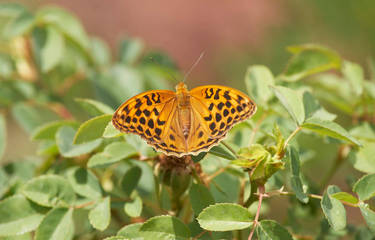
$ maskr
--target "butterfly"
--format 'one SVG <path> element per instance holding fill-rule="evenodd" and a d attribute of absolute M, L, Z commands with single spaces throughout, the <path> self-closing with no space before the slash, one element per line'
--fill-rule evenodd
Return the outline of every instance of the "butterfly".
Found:
<path fill-rule="evenodd" d="M 197 155 L 201 152 L 210 150 L 213 146 L 218 145 L 221 140 L 225 138 L 227 133 L 235 124 L 245 120 L 250 117 L 255 113 L 257 108 L 255 103 L 245 94 L 235 89 L 228 87 L 216 85 L 210 85 L 197 87 L 189 91 L 184 83 L 182 82 L 176 86 L 176 92 L 168 90 L 154 90 L 145 92 L 137 95 L 131 98 L 124 103 L 117 109 L 112 118 L 112 122 L 115 127 L 122 132 L 138 134 L 150 145 L 156 150 L 168 155 L 179 157 L 187 155 Z"/>

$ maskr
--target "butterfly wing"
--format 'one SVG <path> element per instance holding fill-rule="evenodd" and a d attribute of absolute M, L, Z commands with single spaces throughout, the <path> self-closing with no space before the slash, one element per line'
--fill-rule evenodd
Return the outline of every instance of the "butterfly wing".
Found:
<path fill-rule="evenodd" d="M 129 133 L 134 133 L 139 135 L 155 148 L 162 143 L 163 132 L 167 125 L 169 125 L 176 108 L 175 105 L 176 99 L 174 91 L 162 90 L 155 90 L 146 92 L 133 97 L 124 103 L 117 109 L 112 118 L 112 122 L 115 127 L 122 132 Z"/>
<path fill-rule="evenodd" d="M 223 86 L 213 85 L 208 85 L 195 88 L 190 91 L 192 108 L 195 113 L 200 115 L 196 119 L 203 125 L 202 129 L 210 135 L 199 141 L 195 141 L 193 142 L 206 148 L 212 144 L 218 143 L 215 139 L 220 139 L 224 138 L 226 134 L 235 124 L 245 120 L 251 116 L 256 112 L 256 104 L 245 94 L 235 89 Z M 198 133 L 198 136 L 203 134 Z M 192 140 L 191 144 L 193 144 Z"/>

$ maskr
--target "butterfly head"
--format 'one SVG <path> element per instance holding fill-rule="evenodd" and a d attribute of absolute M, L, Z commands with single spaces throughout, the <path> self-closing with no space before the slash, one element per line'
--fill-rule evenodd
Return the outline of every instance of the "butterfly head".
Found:
<path fill-rule="evenodd" d="M 176 85 L 176 93 L 178 93 L 187 92 L 187 88 L 186 84 L 183 83 L 185 82 L 180 82 L 180 83 Z"/>

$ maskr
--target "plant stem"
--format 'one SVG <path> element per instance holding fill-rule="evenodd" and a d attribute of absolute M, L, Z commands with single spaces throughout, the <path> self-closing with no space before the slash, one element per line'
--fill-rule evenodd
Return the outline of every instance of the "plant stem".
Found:
<path fill-rule="evenodd" d="M 290 135 L 286 140 L 284 144 L 284 148 L 285 150 L 288 144 L 295 135 L 301 130 L 303 129 L 299 126 L 290 134 Z"/>
<path fill-rule="evenodd" d="M 257 227 L 260 213 L 261 207 L 262 202 L 265 190 L 265 189 L 264 185 L 259 185 L 258 189 L 259 193 L 259 194 L 258 206 L 255 218 L 253 222 L 252 230 L 251 231 L 249 235 L 248 240 L 252 240 L 252 237 L 256 228 Z"/>
<path fill-rule="evenodd" d="M 238 157 L 238 156 L 235 150 L 225 142 L 223 141 L 220 142 L 232 153 L 237 157 Z"/>

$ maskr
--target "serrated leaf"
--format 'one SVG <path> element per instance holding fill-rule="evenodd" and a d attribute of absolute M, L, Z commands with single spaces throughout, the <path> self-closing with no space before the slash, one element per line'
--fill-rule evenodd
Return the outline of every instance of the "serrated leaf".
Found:
<path fill-rule="evenodd" d="M 296 195 L 297 199 L 304 203 L 308 203 L 309 199 L 307 195 L 304 191 L 302 182 L 300 176 L 300 161 L 298 152 L 292 145 L 290 148 L 290 169 L 292 173 L 291 182 L 291 186 Z"/>
<path fill-rule="evenodd" d="M 76 98 L 75 101 L 77 101 L 87 112 L 93 116 L 103 115 L 104 114 L 113 114 L 114 112 L 114 110 L 112 108 L 105 104 L 97 101 L 95 100 L 83 98 Z"/>
<path fill-rule="evenodd" d="M 260 221 L 259 225 L 257 227 L 257 235 L 259 240 L 293 240 L 293 239 L 292 235 L 288 232 L 289 231 L 275 221 L 271 220 L 262 220 L 264 221 Z"/>
<path fill-rule="evenodd" d="M 204 209 L 199 215 L 197 219 L 201 227 L 206 230 L 211 231 L 228 231 L 239 230 L 247 228 L 251 226 L 253 222 L 252 216 L 249 211 L 245 208 L 237 204 L 227 203 L 217 203 L 219 204 L 212 205 Z"/>
<path fill-rule="evenodd" d="M 192 184 L 189 191 L 189 195 L 192 208 L 195 214 L 196 215 L 197 215 L 205 208 L 215 203 L 215 201 L 212 195 L 207 187 L 201 184 Z"/>
<path fill-rule="evenodd" d="M 65 206 L 71 206 L 75 203 L 76 197 L 74 191 L 70 184 L 67 180 L 60 176 L 54 175 L 45 175 L 33 179 L 29 181 L 24 185 L 22 189 L 22 193 L 30 200 L 35 202 L 40 205 L 48 207 Z"/>
<path fill-rule="evenodd" d="M 336 186 L 331 186 L 333 185 L 329 186 L 328 186 L 327 190 L 323 196 L 322 200 L 321 201 L 321 205 L 323 212 L 329 223 L 332 228 L 336 231 L 343 230 L 346 226 L 346 212 L 344 207 L 342 203 L 338 200 L 332 197 L 331 196 L 331 195 L 342 191 Z"/>
<path fill-rule="evenodd" d="M 162 240 L 167 239 L 190 239 L 191 236 L 189 228 L 180 220 L 178 218 L 171 216 L 157 216 L 151 218 L 142 225 L 140 229 L 142 236 L 146 239 Z"/>
<path fill-rule="evenodd" d="M 124 134 L 122 133 L 113 126 L 112 121 L 110 121 L 106 127 L 103 133 L 103 137 L 106 138 L 111 138 L 118 137 Z"/>
<path fill-rule="evenodd" d="M 15 195 L 5 199 L 0 202 L 0 214 L 1 218 L 0 223 L 0 236 L 8 236 L 17 235 L 29 232 L 35 230 L 39 225 L 48 209 L 39 206 L 28 200 L 22 195 Z"/>
<path fill-rule="evenodd" d="M 230 160 L 235 160 L 236 158 L 236 156 L 226 148 L 220 145 L 216 146 L 215 146 L 210 149 L 209 153 L 219 157 L 224 158 Z"/>
<path fill-rule="evenodd" d="M 50 122 L 40 126 L 34 130 L 31 136 L 31 139 L 34 140 L 54 140 L 55 138 L 56 133 L 60 127 L 65 126 L 70 126 L 74 127 L 78 126 L 78 123 L 74 121 L 61 120 L 63 121 L 58 121 Z"/>
<path fill-rule="evenodd" d="M 6 145 L 6 121 L 3 115 L 1 113 L 0 115 L 0 160 L 1 160 L 5 151 Z"/>
<path fill-rule="evenodd" d="M 112 119 L 112 115 L 110 114 L 106 114 L 91 119 L 83 123 L 78 129 L 73 142 L 75 144 L 79 144 L 87 142 L 101 138 L 108 123 Z"/>
<path fill-rule="evenodd" d="M 46 29 L 46 33 L 47 35 L 45 44 L 42 48 L 40 53 L 41 69 L 43 73 L 45 73 L 49 71 L 59 64 L 62 59 L 65 49 L 65 42 L 63 37 L 61 33 L 56 29 L 52 26 L 47 26 Z"/>
<path fill-rule="evenodd" d="M 96 206 L 92 209 L 90 210 L 89 215 L 89 220 L 92 226 L 97 229 L 101 231 L 104 231 L 108 226 L 110 222 L 111 217 L 110 206 L 110 197 L 107 197 L 102 200 L 98 202 Z"/>
<path fill-rule="evenodd" d="M 308 118 L 301 126 L 302 128 L 310 130 L 323 135 L 330 136 L 330 137 L 342 140 L 349 142 L 358 146 L 361 146 L 360 142 L 349 134 L 346 130 L 336 123 L 335 123 L 331 121 L 323 120 L 316 118 Z"/>
<path fill-rule="evenodd" d="M 260 65 L 253 65 L 255 66 L 250 66 L 247 70 L 245 77 L 245 83 L 249 94 L 258 104 L 265 105 L 270 98 L 271 98 L 273 94 L 269 87 L 270 86 L 274 85 L 275 81 L 272 73 L 266 66 Z"/>
<path fill-rule="evenodd" d="M 375 174 L 369 174 L 371 175 L 366 175 L 361 178 L 357 181 L 353 187 L 353 192 L 357 193 L 358 196 L 361 201 L 364 201 L 369 199 L 375 196 Z"/>
<path fill-rule="evenodd" d="M 330 195 L 331 197 L 341 201 L 347 202 L 352 204 L 356 204 L 360 201 L 357 198 L 350 194 L 346 192 L 338 192 Z"/>
<path fill-rule="evenodd" d="M 138 196 L 137 196 L 130 202 L 126 202 L 124 205 L 124 210 L 127 215 L 134 218 L 134 217 L 138 217 L 140 216 L 142 212 L 143 204 L 142 199 Z"/>
<path fill-rule="evenodd" d="M 375 234 L 375 212 L 369 208 L 368 204 L 366 204 L 362 203 L 360 206 L 361 213 L 366 222 L 367 225 L 373 234 Z"/>
<path fill-rule="evenodd" d="M 45 240 L 49 239 L 58 240 L 66 240 L 73 239 L 74 233 L 73 216 L 72 218 L 73 213 L 73 209 L 61 208 L 55 208 L 50 211 L 43 220 L 37 230 L 35 234 L 35 240 Z"/>
<path fill-rule="evenodd" d="M 59 149 L 59 152 L 65 157 L 74 157 L 89 153 L 95 149 L 101 144 L 102 140 L 103 139 L 97 139 L 93 141 L 88 142 L 81 144 L 73 144 L 73 140 L 75 135 L 76 135 L 76 131 L 71 127 L 68 126 L 64 126 L 60 128 L 59 129 L 56 134 L 56 142 Z"/>
<path fill-rule="evenodd" d="M 352 91 L 356 97 L 360 96 L 362 94 L 363 90 L 364 75 L 363 70 L 361 66 L 355 63 L 347 61 L 344 61 L 342 67 L 342 72 L 345 78 L 350 81 Z"/>
<path fill-rule="evenodd" d="M 130 239 L 141 238 L 140 231 L 141 226 L 142 228 L 143 223 L 133 223 L 135 224 L 131 224 L 127 225 L 119 230 L 117 234 L 117 236 L 120 236 L 125 237 Z"/>
<path fill-rule="evenodd" d="M 90 199 L 98 199 L 102 197 L 102 192 L 101 187 L 97 178 L 92 172 L 86 169 L 82 168 L 74 167 L 76 168 L 72 168 L 67 171 L 67 178 L 75 192 L 79 195 L 83 196 Z"/>
<path fill-rule="evenodd" d="M 286 81 L 297 81 L 301 79 L 316 73 L 322 72 L 333 69 L 340 69 L 341 65 L 341 60 L 339 55 L 335 52 L 330 49 L 318 45 L 308 44 L 303 45 L 295 46 L 288 47 L 288 49 L 293 55 L 293 56 L 288 63 L 288 65 L 284 72 L 280 78 Z"/>
<path fill-rule="evenodd" d="M 133 191 L 137 186 L 142 174 L 142 170 L 140 167 L 136 166 L 135 166 L 126 171 L 126 172 L 123 176 L 120 183 L 121 189 L 128 195 L 126 196 L 130 196 Z"/>
<path fill-rule="evenodd" d="M 296 91 L 282 86 L 271 86 L 271 88 L 274 92 L 276 96 L 279 100 L 283 106 L 294 120 L 298 126 L 302 124 L 305 119 L 305 112 L 303 102 L 302 95 Z"/>
<path fill-rule="evenodd" d="M 106 146 L 103 152 L 93 155 L 89 160 L 87 164 L 88 167 L 96 167 L 102 165 L 111 164 L 130 157 L 137 155 L 137 151 L 129 144 L 124 142 L 115 142 Z"/>

